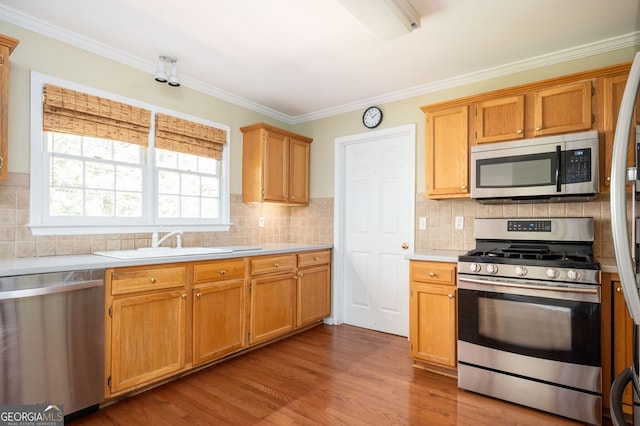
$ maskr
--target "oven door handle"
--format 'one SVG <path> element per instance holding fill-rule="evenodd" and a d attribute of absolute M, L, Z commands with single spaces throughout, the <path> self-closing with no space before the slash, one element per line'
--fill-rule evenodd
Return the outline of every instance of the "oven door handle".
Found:
<path fill-rule="evenodd" d="M 568 293 L 574 293 L 598 295 L 598 286 L 592 286 L 595 288 L 584 288 L 562 287 L 540 286 L 522 284 L 499 282 L 495 281 L 474 279 L 463 277 L 458 277 L 458 281 L 484 285 L 491 285 L 533 290 L 545 290 Z"/>

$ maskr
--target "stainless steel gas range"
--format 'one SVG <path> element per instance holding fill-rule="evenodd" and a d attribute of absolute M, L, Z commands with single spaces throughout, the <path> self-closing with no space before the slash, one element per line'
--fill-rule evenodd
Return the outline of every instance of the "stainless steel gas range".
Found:
<path fill-rule="evenodd" d="M 601 424 L 600 289 L 600 266 L 593 258 L 593 218 L 519 218 L 515 219 L 475 219 L 476 248 L 458 259 L 458 384 L 461 388 L 546 411 L 592 424 Z"/>

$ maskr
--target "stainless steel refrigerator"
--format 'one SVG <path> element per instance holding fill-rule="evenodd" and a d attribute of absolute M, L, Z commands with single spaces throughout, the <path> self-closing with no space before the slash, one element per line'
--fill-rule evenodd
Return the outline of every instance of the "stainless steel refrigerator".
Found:
<path fill-rule="evenodd" d="M 621 103 L 615 132 L 611 172 L 611 220 L 616 261 L 626 303 L 634 324 L 633 363 L 615 378 L 611 388 L 611 398 L 610 402 L 612 422 L 616 425 L 626 425 L 622 410 L 622 395 L 626 386 L 633 386 L 633 411 L 634 425 L 640 425 L 640 381 L 639 376 L 640 345 L 639 341 L 640 321 L 640 271 L 638 260 L 640 242 L 638 225 L 639 223 L 640 209 L 637 205 L 640 198 L 640 185 L 637 158 L 633 167 L 627 167 L 628 149 L 633 149 L 637 157 L 639 153 L 640 141 L 640 127 L 635 126 L 634 114 L 640 81 L 640 52 L 638 52 L 632 65 Z M 635 133 L 635 140 L 629 136 Z M 632 126 L 636 129 L 633 133 Z M 633 143 L 633 147 L 628 146 Z"/>

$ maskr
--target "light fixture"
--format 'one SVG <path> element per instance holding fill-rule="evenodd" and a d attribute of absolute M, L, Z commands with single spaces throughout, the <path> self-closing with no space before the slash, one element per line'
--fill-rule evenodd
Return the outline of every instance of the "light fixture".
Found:
<path fill-rule="evenodd" d="M 177 63 L 176 65 L 177 60 L 172 58 L 171 62 L 170 75 L 169 74 L 168 84 L 171 86 L 176 87 L 180 86 L 180 82 L 177 73 Z"/>
<path fill-rule="evenodd" d="M 165 57 L 163 56 L 159 56 L 159 61 L 156 74 L 155 75 L 155 80 L 159 82 L 164 83 L 168 81 L 166 71 Z"/>
<path fill-rule="evenodd" d="M 160 55 L 159 60 L 158 67 L 155 76 L 155 80 L 162 83 L 167 83 L 171 86 L 176 87 L 180 86 L 180 82 L 177 71 L 177 58 L 168 56 Z M 167 63 L 170 63 L 170 73 L 168 76 L 166 71 Z"/>
<path fill-rule="evenodd" d="M 342 5 L 367 28 L 379 38 L 386 41 L 409 33 L 415 29 L 420 28 L 420 17 L 409 0 L 338 0 Z"/>

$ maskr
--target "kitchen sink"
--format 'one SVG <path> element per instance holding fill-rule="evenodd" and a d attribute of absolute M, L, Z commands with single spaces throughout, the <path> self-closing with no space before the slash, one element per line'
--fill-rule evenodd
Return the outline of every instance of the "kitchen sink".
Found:
<path fill-rule="evenodd" d="M 146 248 L 142 248 L 126 250 L 97 251 L 92 254 L 120 259 L 131 259 L 154 258 L 181 256 L 203 255 L 210 254 L 231 253 L 234 251 L 230 248 L 214 247 L 183 247 L 179 248 L 163 247 L 159 247 L 153 248 L 150 247 Z"/>

